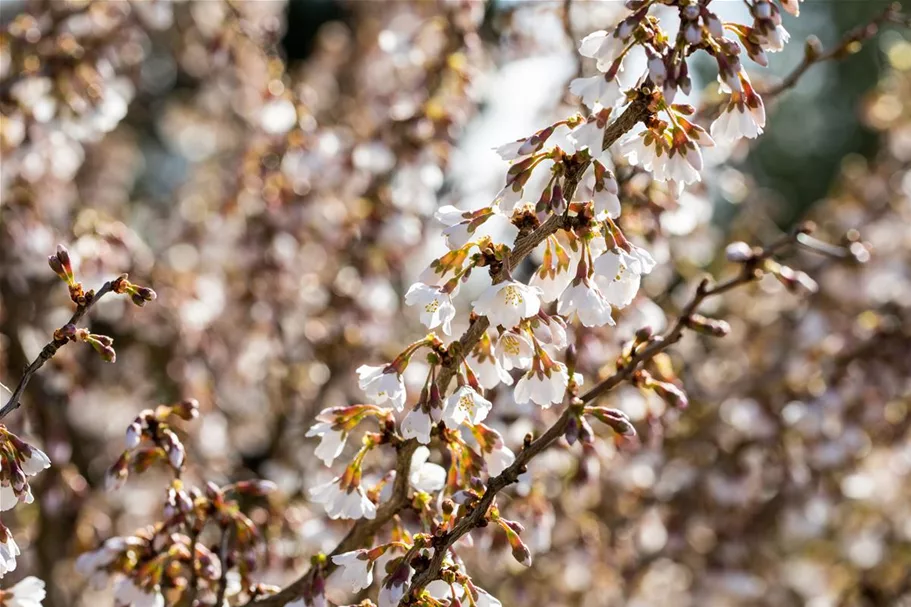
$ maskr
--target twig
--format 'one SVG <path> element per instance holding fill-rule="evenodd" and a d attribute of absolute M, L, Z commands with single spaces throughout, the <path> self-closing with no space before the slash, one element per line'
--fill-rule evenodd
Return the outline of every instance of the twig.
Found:
<path fill-rule="evenodd" d="M 20 399 L 28 383 L 33 375 L 65 345 L 70 341 L 66 339 L 55 339 L 45 345 L 38 357 L 28 366 L 10 398 L 0 411 L 0 421 L 20 406 Z M 100 299 L 113 290 L 113 281 L 108 281 L 101 288 L 85 305 L 78 306 L 67 324 L 76 326 L 88 312 Z"/>
<path fill-rule="evenodd" d="M 419 445 L 415 439 L 409 439 L 398 446 L 395 481 L 392 498 L 378 509 L 376 517 L 372 520 L 360 519 L 330 554 L 321 571 L 327 576 L 337 567 L 330 557 L 361 547 L 408 503 L 408 476 L 412 455 Z M 441 368 L 438 378 L 438 385 L 444 394 L 463 357 L 473 349 L 489 326 L 489 321 L 485 316 L 476 320 L 462 336 L 449 363 Z M 607 149 L 650 114 L 648 99 L 640 97 L 633 101 L 627 108 L 605 131 L 602 148 Z M 521 236 L 517 239 L 508 261 L 508 267 L 515 267 L 539 244 L 563 226 L 563 215 L 553 215 L 532 232 Z M 279 593 L 247 604 L 259 607 L 279 607 L 301 596 L 312 583 L 316 570 L 315 566 Z M 571 199 L 591 161 L 585 161 L 575 166 L 565 177 L 564 195 L 567 201 Z M 507 278 L 504 268 L 492 280 L 493 285 L 499 283 Z"/>
<path fill-rule="evenodd" d="M 219 556 L 221 561 L 221 572 L 215 605 L 219 607 L 223 605 L 228 584 L 228 574 L 229 568 L 227 559 L 231 536 L 231 527 L 225 527 L 223 531 L 222 536 Z M 193 557 L 195 562 L 195 554 Z"/>
<path fill-rule="evenodd" d="M 760 93 L 764 100 L 769 100 L 794 87 L 807 70 L 813 65 L 852 54 L 860 50 L 860 45 L 877 34 L 880 25 L 884 23 L 892 23 L 908 26 L 908 18 L 902 15 L 900 4 L 896 2 L 891 4 L 884 10 L 867 23 L 859 25 L 847 32 L 836 45 L 827 50 L 822 50 L 820 42 L 817 38 L 811 37 L 807 40 L 803 60 L 778 84 Z"/>
<path fill-rule="evenodd" d="M 408 593 L 399 604 L 403 607 L 427 585 L 438 577 L 447 552 L 460 538 L 482 524 L 498 492 L 516 481 L 521 474 L 525 472 L 528 462 L 556 442 L 565 432 L 573 413 L 573 407 L 567 407 L 552 426 L 518 453 L 514 462 L 499 475 L 488 480 L 487 487 L 479 502 L 448 532 L 433 539 L 434 552 L 428 567 L 415 576 Z M 756 269 L 761 262 L 771 257 L 779 250 L 794 243 L 799 235 L 805 232 L 805 227 L 800 227 L 767 247 L 750 262 L 744 264 L 743 269 L 738 276 L 711 287 L 707 278 L 699 284 L 693 297 L 682 310 L 672 328 L 663 336 L 652 340 L 650 344 L 632 355 L 629 362 L 585 393 L 580 398 L 583 403 L 589 403 L 599 398 L 625 380 L 631 377 L 638 368 L 680 340 L 699 306 L 706 299 L 759 279 L 762 273 Z"/>

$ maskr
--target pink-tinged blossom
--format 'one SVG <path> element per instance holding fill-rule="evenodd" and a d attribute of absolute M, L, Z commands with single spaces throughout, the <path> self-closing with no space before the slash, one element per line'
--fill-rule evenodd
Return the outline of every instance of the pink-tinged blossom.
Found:
<path fill-rule="evenodd" d="M 618 27 L 610 32 L 603 30 L 593 32 L 581 40 L 579 48 L 579 54 L 585 57 L 596 59 L 598 70 L 605 72 L 609 70 L 614 62 L 620 57 L 628 42 L 632 33 L 632 28 L 628 21 L 623 21 Z"/>
<path fill-rule="evenodd" d="M 511 280 L 507 280 L 501 283 L 490 285 L 473 304 L 474 311 L 479 315 L 487 316 L 493 328 L 500 325 L 507 329 L 514 327 L 522 320 L 538 313 L 540 306 L 540 289 Z"/>
<path fill-rule="evenodd" d="M 732 93 L 729 101 L 718 118 L 712 123 L 710 131 L 713 138 L 718 141 L 733 143 L 743 137 L 750 138 L 755 138 L 762 133 L 765 126 L 766 120 L 764 105 L 760 96 L 754 92 L 748 81 L 745 81 L 743 93 Z"/>
<path fill-rule="evenodd" d="M 374 403 L 382 404 L 388 401 L 398 412 L 403 409 L 406 397 L 405 385 L 402 376 L 391 367 L 387 366 L 376 366 L 362 365 L 356 371 L 359 378 L 359 386 Z"/>
<path fill-rule="evenodd" d="M 401 431 L 404 438 L 409 439 L 413 438 L 422 444 L 428 444 L 431 440 L 431 433 L 433 421 L 429 415 L 423 411 L 422 406 L 418 406 L 407 414 L 401 423 Z"/>

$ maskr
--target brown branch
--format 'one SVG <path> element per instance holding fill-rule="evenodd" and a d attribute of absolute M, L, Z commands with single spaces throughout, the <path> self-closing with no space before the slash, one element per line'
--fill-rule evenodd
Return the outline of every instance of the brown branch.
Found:
<path fill-rule="evenodd" d="M 371 537 L 399 512 L 408 502 L 408 476 L 412 455 L 419 445 L 415 439 L 409 439 L 398 446 L 395 483 L 392 498 L 378 509 L 376 517 L 372 520 L 360 519 L 335 549 L 321 568 L 323 575 L 329 575 L 336 567 L 330 557 L 363 547 Z M 472 350 L 489 326 L 487 317 L 479 317 L 461 337 L 456 347 L 450 347 L 454 354 L 446 365 L 442 366 L 438 379 L 438 385 L 444 395 L 464 356 Z M 518 237 L 509 259 L 509 267 L 514 268 L 531 253 L 533 249 L 563 226 L 563 216 L 554 214 L 533 231 Z M 607 149 L 651 113 L 647 98 L 638 97 L 605 131 L 602 148 Z M 278 607 L 298 598 L 311 586 L 317 568 L 313 567 L 306 573 L 277 594 L 249 603 L 258 607 Z M 565 177 L 563 190 L 567 201 L 571 199 L 591 161 L 584 161 L 574 166 Z M 492 283 L 497 284 L 506 279 L 508 272 L 504 269 L 492 277 Z"/>
<path fill-rule="evenodd" d="M 476 320 L 462 336 L 453 356 L 441 369 L 438 378 L 438 385 L 441 393 L 445 394 L 451 380 L 455 375 L 464 356 L 470 353 L 489 326 L 489 321 L 485 316 Z M 516 268 L 541 242 L 564 226 L 564 216 L 555 213 L 536 229 L 530 233 L 518 237 L 510 255 L 508 268 Z M 650 114 L 648 98 L 638 97 L 626 109 L 605 131 L 603 142 L 603 149 L 607 149 Z M 566 175 L 563 186 L 565 200 L 570 201 L 590 164 L 590 160 L 575 164 Z M 506 280 L 508 273 L 507 264 L 492 278 L 492 284 L 497 284 Z"/>
<path fill-rule="evenodd" d="M 279 607 L 300 597 L 311 586 L 314 576 L 319 569 L 326 577 L 338 567 L 331 561 L 334 556 L 360 548 L 367 544 L 378 531 L 407 505 L 409 485 L 408 479 L 412 456 L 418 445 L 417 441 L 409 440 L 398 445 L 396 472 L 392 497 L 378 508 L 374 519 L 362 519 L 356 522 L 348 533 L 328 556 L 326 563 L 319 568 L 313 567 L 306 573 L 277 594 L 262 598 L 247 604 L 259 607 Z"/>
<path fill-rule="evenodd" d="M 900 4 L 896 2 L 891 4 L 884 10 L 868 22 L 857 26 L 848 31 L 837 44 L 827 50 L 823 50 L 819 41 L 814 35 L 808 38 L 805 44 L 804 58 L 780 83 L 760 93 L 764 100 L 769 100 L 794 87 L 809 68 L 816 64 L 835 59 L 840 59 L 859 51 L 863 42 L 868 40 L 877 34 L 880 26 L 884 23 L 890 23 L 908 26 L 908 18 L 902 14 Z"/>
<path fill-rule="evenodd" d="M 45 345 L 38 357 L 26 368 L 18 384 L 7 402 L 0 411 L 0 421 L 20 406 L 20 399 L 32 376 L 40 370 L 42 366 L 54 356 L 60 348 L 69 343 L 69 339 L 55 339 Z M 67 324 L 76 326 L 98 301 L 113 290 L 113 281 L 108 281 L 101 288 L 86 304 L 77 307 Z"/>
<path fill-rule="evenodd" d="M 220 606 L 225 605 L 225 599 L 228 583 L 228 574 L 229 570 L 228 557 L 231 535 L 231 527 L 225 527 L 222 532 L 220 551 L 221 571 L 215 605 Z M 195 553 L 191 559 L 195 566 Z"/>
<path fill-rule="evenodd" d="M 497 493 L 517 481 L 519 475 L 525 472 L 528 462 L 552 445 L 564 434 L 574 413 L 574 407 L 567 407 L 555 423 L 518 453 L 514 462 L 499 475 L 488 480 L 487 486 L 481 498 L 461 520 L 447 533 L 434 537 L 433 542 L 434 553 L 427 568 L 415 575 L 408 593 L 399 604 L 403 607 L 428 584 L 439 576 L 446 555 L 451 547 L 463 536 L 483 524 Z M 585 393 L 580 398 L 583 403 L 592 402 L 632 376 L 638 368 L 680 340 L 699 306 L 706 299 L 759 279 L 762 275 L 761 263 L 783 248 L 795 242 L 798 236 L 806 232 L 806 228 L 802 226 L 764 249 L 750 261 L 744 264 L 741 273 L 735 277 L 712 286 L 707 278 L 700 283 L 694 295 L 681 312 L 672 328 L 662 337 L 655 338 L 643 349 L 633 353 L 628 363 Z"/>

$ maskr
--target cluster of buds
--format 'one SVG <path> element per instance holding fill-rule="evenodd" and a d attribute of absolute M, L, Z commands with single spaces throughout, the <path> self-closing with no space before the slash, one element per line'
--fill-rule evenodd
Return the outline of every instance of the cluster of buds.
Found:
<path fill-rule="evenodd" d="M 115 600 L 120 604 L 149 605 L 192 604 L 194 597 L 208 605 L 220 592 L 246 602 L 278 590 L 257 584 L 249 578 L 256 564 L 261 535 L 250 517 L 240 507 L 270 494 L 276 490 L 274 483 L 259 480 L 239 481 L 222 487 L 210 482 L 202 489 L 186 486 L 179 476 L 184 463 L 183 446 L 166 422 L 172 415 L 188 421 L 198 417 L 198 402 L 188 399 L 176 404 L 142 412 L 128 428 L 126 434 L 127 450 L 109 474 L 119 481 L 125 480 L 128 466 L 140 472 L 156 461 L 168 460 L 176 475 L 167 489 L 163 507 L 163 520 L 138 531 L 132 536 L 110 538 L 97 549 L 81 555 L 76 564 L 77 571 L 101 587 L 114 580 Z M 236 569 L 240 583 L 232 583 L 230 592 L 224 587 L 228 568 Z M 155 447 L 143 448 L 143 442 L 153 443 Z"/>
<path fill-rule="evenodd" d="M 150 288 L 136 285 L 127 280 L 128 274 L 124 273 L 112 282 L 112 290 L 116 293 L 129 295 L 134 304 L 141 307 L 157 298 L 155 291 Z"/>
<path fill-rule="evenodd" d="M 112 346 L 113 342 L 112 338 L 106 335 L 94 334 L 83 328 L 78 328 L 72 324 L 68 324 L 55 331 L 54 336 L 55 341 L 74 341 L 86 343 L 93 347 L 101 356 L 104 361 L 112 363 L 116 361 L 116 353 Z"/>
<path fill-rule="evenodd" d="M 94 295 L 94 291 L 85 292 L 81 283 L 76 280 L 68 250 L 64 245 L 59 244 L 55 254 L 48 257 L 48 262 L 50 267 L 55 273 L 62 280 L 67 284 L 72 301 L 79 306 L 87 306 L 92 300 Z"/>
<path fill-rule="evenodd" d="M 153 410 L 149 409 L 142 411 L 127 429 L 125 439 L 125 450 L 107 473 L 107 483 L 110 488 L 119 488 L 127 479 L 131 468 L 137 472 L 142 472 L 158 461 L 167 461 L 178 478 L 183 470 L 185 458 L 185 449 L 182 442 L 168 421 L 172 416 L 188 421 L 199 416 L 198 403 L 195 399 L 186 399 L 172 405 L 160 405 Z"/>

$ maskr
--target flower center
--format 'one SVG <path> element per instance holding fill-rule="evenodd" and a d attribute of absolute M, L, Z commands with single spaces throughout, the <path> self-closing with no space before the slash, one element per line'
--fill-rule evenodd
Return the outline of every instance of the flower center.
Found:
<path fill-rule="evenodd" d="M 519 340 L 512 336 L 507 335 L 503 337 L 504 343 L 504 349 L 507 354 L 511 356 L 516 356 L 519 354 L 520 350 Z"/>
<path fill-rule="evenodd" d="M 461 410 L 470 415 L 473 415 L 475 410 L 475 404 L 472 397 L 466 394 L 460 397 L 458 402 L 458 406 Z"/>
<path fill-rule="evenodd" d="M 503 289 L 505 303 L 512 306 L 518 306 L 524 303 L 524 298 L 519 289 L 512 285 L 509 285 Z"/>
<path fill-rule="evenodd" d="M 424 307 L 425 311 L 429 313 L 435 313 L 439 309 L 440 305 L 440 301 L 435 299 Z"/>

